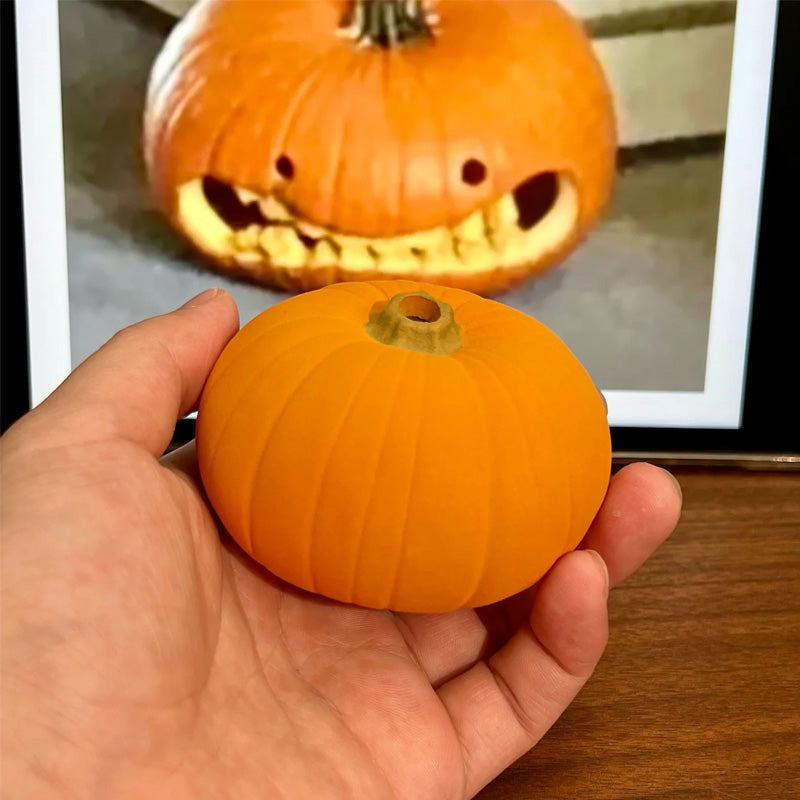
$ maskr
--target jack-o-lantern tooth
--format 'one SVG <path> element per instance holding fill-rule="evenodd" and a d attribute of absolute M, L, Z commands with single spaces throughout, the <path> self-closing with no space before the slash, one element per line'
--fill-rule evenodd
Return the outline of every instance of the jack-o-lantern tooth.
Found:
<path fill-rule="evenodd" d="M 497 222 L 497 214 L 494 209 L 495 203 L 481 209 L 482 219 L 486 239 L 492 248 L 497 250 L 496 232 Z"/>
<path fill-rule="evenodd" d="M 333 237 L 340 250 L 340 263 L 348 269 L 357 270 L 368 270 L 374 268 L 376 261 L 375 257 L 368 251 L 369 241 L 360 237 L 341 235 Z"/>
<path fill-rule="evenodd" d="M 287 227 L 282 229 L 285 231 L 286 247 L 283 258 L 283 263 L 290 268 L 304 266 L 308 261 L 311 252 L 298 237 L 297 232 Z"/>
<path fill-rule="evenodd" d="M 252 250 L 248 251 L 241 251 L 233 253 L 233 259 L 236 264 L 243 267 L 251 267 L 265 262 L 265 255 L 259 250 Z"/>
<path fill-rule="evenodd" d="M 244 205 L 248 205 L 254 203 L 260 203 L 261 199 L 261 196 L 245 188 L 234 186 L 234 191 L 240 202 Z"/>
<path fill-rule="evenodd" d="M 268 226 L 262 230 L 259 239 L 260 246 L 268 255 L 272 262 L 279 263 L 289 268 L 304 266 L 308 260 L 309 252 L 297 236 L 294 230 L 288 226 Z"/>
<path fill-rule="evenodd" d="M 483 221 L 487 237 L 491 241 L 493 241 L 499 227 L 499 216 L 497 208 L 498 202 L 486 206 L 482 209 Z"/>
<path fill-rule="evenodd" d="M 457 240 L 455 248 L 459 261 L 467 267 L 467 271 L 474 272 L 482 271 L 491 269 L 497 264 L 497 255 L 488 240 L 485 238 L 480 241 L 471 241 Z"/>
<path fill-rule="evenodd" d="M 320 239 L 329 234 L 328 231 L 324 228 L 298 218 L 295 222 L 296 227 L 302 234 L 315 239 Z"/>
<path fill-rule="evenodd" d="M 235 232 L 234 239 L 234 245 L 238 251 L 251 251 L 255 249 L 259 246 L 259 239 L 262 229 L 261 227 L 255 224 L 252 224 Z"/>
<path fill-rule="evenodd" d="M 339 253 L 330 241 L 326 239 L 320 239 L 311 251 L 307 262 L 309 266 L 327 266 L 338 265 L 339 261 Z"/>
<path fill-rule="evenodd" d="M 371 242 L 373 249 L 379 253 L 381 269 L 388 274 L 405 275 L 419 269 L 419 260 L 414 254 L 408 242 L 412 237 L 400 236 Z"/>
<path fill-rule="evenodd" d="M 519 219 L 519 211 L 512 193 L 507 193 L 502 196 L 494 205 L 496 224 L 493 229 L 495 233 L 504 234 L 508 229 L 516 227 Z"/>
<path fill-rule="evenodd" d="M 452 254 L 453 240 L 453 235 L 451 230 L 443 225 L 432 229 L 409 234 L 402 237 L 403 243 L 410 251 L 424 252 L 426 257 L 437 258 L 444 258 Z"/>
<path fill-rule="evenodd" d="M 259 246 L 265 254 L 269 256 L 272 261 L 277 260 L 282 255 L 283 243 L 281 239 L 276 235 L 277 229 L 274 225 L 260 229 L 259 237 Z"/>
<path fill-rule="evenodd" d="M 536 239 L 542 239 L 541 232 L 535 229 L 527 232 L 523 232 L 516 228 L 508 230 L 497 243 L 501 261 L 504 265 L 511 266 L 522 264 L 529 258 L 529 252 L 532 246 L 537 248 Z M 547 244 L 543 241 L 538 244 L 539 248 L 545 248 Z"/>
<path fill-rule="evenodd" d="M 488 226 L 488 238 L 495 253 L 499 255 L 503 264 L 507 264 L 505 256 L 509 246 L 519 245 L 521 240 L 518 224 L 519 214 L 513 195 L 509 193 L 504 195 L 487 210 Z"/>
<path fill-rule="evenodd" d="M 461 241 L 476 242 L 483 242 L 487 237 L 483 211 L 479 209 L 471 214 L 454 228 L 453 232 L 456 238 Z"/>
<path fill-rule="evenodd" d="M 285 205 L 271 195 L 264 198 L 260 198 L 259 203 L 259 209 L 266 219 L 273 221 L 292 221 L 294 217 Z"/>

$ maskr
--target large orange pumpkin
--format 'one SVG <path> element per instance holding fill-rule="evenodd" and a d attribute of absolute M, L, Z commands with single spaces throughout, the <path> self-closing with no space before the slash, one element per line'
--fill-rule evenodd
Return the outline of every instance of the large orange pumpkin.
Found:
<path fill-rule="evenodd" d="M 149 177 L 157 202 L 175 226 L 218 265 L 285 288 L 308 289 L 339 280 L 407 277 L 489 293 L 510 286 L 558 261 L 572 249 L 597 219 L 608 198 L 613 175 L 616 143 L 611 97 L 604 75 L 581 24 L 552 0 L 443 0 L 424 6 L 421 0 L 200 0 L 172 32 L 153 67 L 146 104 L 144 146 Z"/>
<path fill-rule="evenodd" d="M 340 601 L 393 610 L 437 612 L 492 603 L 534 584 L 557 559 L 578 544 L 605 496 L 610 468 L 610 436 L 602 398 L 584 368 L 553 331 L 520 312 L 463 290 L 404 281 L 340 283 L 293 297 L 265 311 L 242 328 L 223 351 L 203 391 L 197 419 L 197 453 L 204 487 L 224 526 L 252 557 L 289 583 Z"/>

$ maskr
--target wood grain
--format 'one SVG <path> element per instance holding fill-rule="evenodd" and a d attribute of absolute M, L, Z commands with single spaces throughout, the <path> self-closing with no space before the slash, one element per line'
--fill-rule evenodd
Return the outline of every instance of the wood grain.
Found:
<path fill-rule="evenodd" d="M 610 600 L 611 635 L 608 649 L 590 683 L 539 745 L 479 794 L 480 800 L 559 800 L 678 799 L 786 800 L 800 796 L 800 522 L 800 472 L 786 474 L 727 471 L 675 471 L 684 489 L 684 514 L 675 534 L 633 578 L 612 592 Z"/>

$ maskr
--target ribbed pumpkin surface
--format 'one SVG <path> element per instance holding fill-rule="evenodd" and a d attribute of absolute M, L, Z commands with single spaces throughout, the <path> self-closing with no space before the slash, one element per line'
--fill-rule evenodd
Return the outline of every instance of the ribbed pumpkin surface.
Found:
<path fill-rule="evenodd" d="M 202 396 L 197 423 L 198 460 L 206 491 L 223 524 L 248 553 L 278 576 L 299 587 L 343 601 L 398 610 L 432 612 L 491 603 L 533 584 L 560 556 L 577 545 L 601 503 L 609 479 L 610 439 L 603 403 L 588 374 L 554 332 L 518 311 L 460 290 L 403 281 L 338 284 L 288 299 L 257 316 L 234 337 L 216 364 Z M 449 355 L 421 352 L 375 341 L 366 329 L 371 313 L 399 293 L 424 292 L 451 307 L 464 343 Z"/>
<path fill-rule="evenodd" d="M 407 277 L 489 293 L 505 289 L 563 259 L 597 222 L 609 199 L 615 171 L 616 125 L 607 79 L 581 23 L 554 0 L 441 0 L 428 4 L 438 17 L 428 36 L 392 47 L 367 46 L 342 33 L 354 0 L 199 0 L 171 33 L 153 65 L 145 104 L 143 146 L 148 178 L 156 203 L 175 227 L 216 265 L 270 284 L 303 290 L 336 281 Z M 228 201 L 212 200 L 210 191 L 189 203 L 186 192 L 207 178 Z M 568 193 L 572 199 L 545 224 L 538 221 Z"/>
<path fill-rule="evenodd" d="M 175 188 L 204 174 L 267 194 L 273 191 L 308 221 L 363 236 L 388 236 L 457 221 L 538 170 L 568 170 L 580 184 L 582 213 L 591 218 L 605 201 L 612 178 L 615 131 L 607 82 L 580 23 L 552 0 L 440 0 L 435 7 L 441 18 L 435 38 L 426 44 L 389 51 L 355 46 L 337 32 L 350 0 L 202 0 L 175 29 L 154 66 L 148 91 L 144 136 L 145 156 L 156 197 L 165 209 L 173 208 Z M 470 158 L 487 164 L 488 179 L 477 187 L 463 183 L 462 168 Z M 297 168 L 289 183 L 274 168 L 279 155 L 286 154 Z"/>

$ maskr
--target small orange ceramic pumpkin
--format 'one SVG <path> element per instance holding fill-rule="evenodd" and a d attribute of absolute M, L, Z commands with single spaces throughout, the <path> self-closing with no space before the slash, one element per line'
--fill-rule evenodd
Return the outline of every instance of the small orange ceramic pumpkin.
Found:
<path fill-rule="evenodd" d="M 615 129 L 610 92 L 582 25 L 552 0 L 406 0 L 200 0 L 172 32 L 153 69 L 147 97 L 144 143 L 148 174 L 157 202 L 176 227 L 218 265 L 285 288 L 307 289 L 342 280 L 408 277 L 487 293 L 500 290 L 550 266 L 574 248 L 601 213 L 609 195 L 615 160 Z"/>
<path fill-rule="evenodd" d="M 229 533 L 255 559 L 289 583 L 340 601 L 404 611 L 437 612 L 495 602 L 534 584 L 559 557 L 577 546 L 605 496 L 610 470 L 610 437 L 603 401 L 588 374 L 554 332 L 519 311 L 462 290 L 404 281 L 341 283 L 296 296 L 268 309 L 241 329 L 222 353 L 204 389 L 197 418 L 197 454 L 207 495 Z"/>

